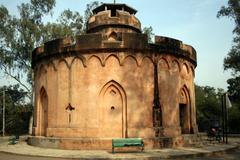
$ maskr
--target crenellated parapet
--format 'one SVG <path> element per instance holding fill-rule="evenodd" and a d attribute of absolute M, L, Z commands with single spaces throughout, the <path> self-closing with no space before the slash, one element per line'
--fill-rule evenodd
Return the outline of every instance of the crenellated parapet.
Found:
<path fill-rule="evenodd" d="M 80 35 L 74 38 L 70 37 L 55 40 L 47 42 L 43 46 L 36 48 L 33 52 L 33 67 L 40 61 L 54 57 L 66 57 L 74 55 L 78 55 L 80 56 L 84 54 L 88 54 L 93 52 L 96 54 L 105 52 L 106 53 L 117 52 L 121 52 L 128 51 L 132 53 L 132 56 L 136 56 L 136 53 L 140 51 L 146 54 L 170 54 L 179 57 L 185 58 L 189 61 L 196 67 L 196 53 L 195 49 L 191 46 L 184 44 L 178 40 L 166 37 L 156 36 L 154 44 L 149 44 L 147 40 L 147 35 L 138 33 L 126 33 L 112 32 L 109 34 L 100 34 L 100 33 Z"/>
<path fill-rule="evenodd" d="M 153 48 L 159 52 L 165 52 L 174 54 L 178 56 L 187 58 L 190 61 L 195 65 L 197 65 L 197 58 L 195 49 L 191 46 L 183 43 L 182 41 L 175 39 L 167 37 L 159 36 L 155 36 L 155 45 L 154 43 Z"/>

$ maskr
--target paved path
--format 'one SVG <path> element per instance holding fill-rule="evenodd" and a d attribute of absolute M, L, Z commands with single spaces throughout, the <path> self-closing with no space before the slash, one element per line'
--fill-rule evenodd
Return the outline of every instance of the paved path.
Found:
<path fill-rule="evenodd" d="M 32 156 L 24 155 L 19 155 L 8 153 L 4 153 L 0 152 L 0 160 L 70 160 L 68 159 L 57 158 L 41 157 Z"/>
<path fill-rule="evenodd" d="M 177 148 L 165 149 L 146 150 L 143 152 L 130 152 L 118 153 L 112 154 L 111 151 L 91 151 L 69 150 L 52 149 L 36 147 L 27 145 L 25 141 L 21 141 L 17 144 L 13 145 L 9 145 L 6 138 L 5 139 L 1 138 L 0 141 L 0 160 L 9 160 L 7 159 L 15 160 L 13 159 L 20 160 L 22 159 L 27 160 L 45 160 L 68 159 L 177 159 L 187 159 L 189 156 L 189 159 L 195 159 L 199 160 L 204 154 L 204 159 L 212 160 L 219 159 L 227 159 L 231 160 L 231 155 L 233 159 L 240 159 L 240 150 L 238 149 L 233 152 L 229 154 L 225 154 L 225 151 L 235 149 L 239 146 L 240 142 L 240 138 L 229 139 L 230 143 L 229 145 L 221 144 L 215 144 L 207 145 L 196 147 L 181 147 Z"/>
<path fill-rule="evenodd" d="M 207 160 L 240 160 L 240 149 L 238 148 L 227 152 L 223 152 L 212 154 L 211 155 L 202 157 L 203 156 L 199 156 L 192 158 L 187 158 L 177 159 L 180 160 L 204 160 L 202 159 Z"/>
<path fill-rule="evenodd" d="M 207 156 L 202 157 L 202 156 L 191 157 L 189 158 L 185 157 L 177 158 L 172 158 L 172 160 L 206 160 L 239 160 L 240 158 L 240 149 L 236 149 L 226 153 L 218 153 L 213 155 Z M 0 160 L 68 160 L 70 159 L 60 158 L 56 158 L 44 157 L 40 157 L 24 155 L 20 155 L 5 153 L 0 152 Z"/>

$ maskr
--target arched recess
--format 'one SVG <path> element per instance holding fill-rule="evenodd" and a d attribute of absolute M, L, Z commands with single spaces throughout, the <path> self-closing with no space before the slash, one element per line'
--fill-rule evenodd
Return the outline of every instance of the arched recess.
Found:
<path fill-rule="evenodd" d="M 169 64 L 167 59 L 163 57 L 161 57 L 158 62 L 159 70 L 169 70 L 170 68 Z"/>
<path fill-rule="evenodd" d="M 180 74 L 180 65 L 178 61 L 179 60 L 174 59 L 176 60 L 173 60 L 171 66 L 171 70 L 174 72 L 179 72 Z"/>
<path fill-rule="evenodd" d="M 182 134 L 190 134 L 191 130 L 191 107 L 190 96 L 189 91 L 185 85 L 184 85 L 181 89 L 179 93 L 179 126 L 180 124 Z"/>
<path fill-rule="evenodd" d="M 127 63 L 124 62 L 128 61 L 132 61 L 134 63 L 132 65 L 136 64 L 136 66 L 139 66 L 139 62 L 138 62 L 137 58 L 131 55 L 129 55 L 125 57 L 122 62 L 123 65 Z"/>
<path fill-rule="evenodd" d="M 86 59 L 82 56 L 77 56 L 73 58 L 70 65 L 70 68 L 72 68 L 73 64 L 76 63 L 77 60 L 77 63 L 81 63 L 84 67 L 88 66 L 86 64 Z"/>
<path fill-rule="evenodd" d="M 141 61 L 140 66 L 149 65 L 153 66 L 154 64 L 153 59 L 151 57 L 147 56 L 143 57 Z"/>
<path fill-rule="evenodd" d="M 59 69 L 59 67 L 62 63 L 65 64 L 68 69 L 70 69 L 70 65 L 68 63 L 66 59 L 60 59 L 58 62 L 57 68 Z"/>
<path fill-rule="evenodd" d="M 186 76 L 184 77 L 188 76 L 189 72 L 189 68 L 187 64 L 185 63 L 183 63 L 182 68 L 182 72 L 183 76 Z"/>
<path fill-rule="evenodd" d="M 104 66 L 114 64 L 116 64 L 116 61 L 120 67 L 121 65 L 121 64 L 120 60 L 118 56 L 113 54 L 109 54 L 111 55 L 107 56 L 103 62 L 105 62 L 103 64 Z"/>
<path fill-rule="evenodd" d="M 98 61 L 101 66 L 103 67 L 104 65 L 103 61 L 102 60 L 99 56 L 95 55 L 91 55 L 87 60 L 87 64 L 88 66 L 91 65 L 93 65 L 91 64 Z M 96 67 L 100 67 L 100 66 L 93 66 Z M 96 65 L 96 63 L 94 64 Z"/>
<path fill-rule="evenodd" d="M 34 113 L 33 117 L 34 116 L 33 126 L 36 127 L 39 125 L 38 122 L 39 118 L 38 115 L 39 117 L 38 109 L 40 98 L 39 100 L 40 95 L 40 91 L 42 86 L 46 86 L 47 77 L 46 79 L 47 72 L 46 68 L 44 64 L 39 64 L 39 66 L 37 66 L 34 72 L 35 73 L 34 76 L 34 90 L 36 91 L 35 94 L 35 105 L 36 109 L 35 109 Z M 36 134 L 39 134 L 39 132 L 40 131 L 36 130 Z"/>
<path fill-rule="evenodd" d="M 42 136 L 46 136 L 46 132 L 48 125 L 48 98 L 47 93 L 44 87 L 42 87 L 40 91 L 39 97 L 38 108 L 39 112 L 38 113 L 39 117 L 38 115 L 39 122 L 38 120 L 39 124 L 38 126 L 39 128 L 39 135 Z"/>
<path fill-rule="evenodd" d="M 59 126 L 65 126 L 69 125 L 68 114 L 65 110 L 66 107 L 69 102 L 71 97 L 70 96 L 71 85 L 70 76 L 70 69 L 66 60 L 62 59 L 63 60 L 59 60 L 58 64 L 57 79 L 57 87 L 56 91 L 55 96 L 57 96 L 57 107 L 56 114 L 57 116 L 56 121 L 56 125 Z"/>
<path fill-rule="evenodd" d="M 191 72 L 193 77 L 195 77 L 195 70 L 193 66 L 191 66 Z"/>
<path fill-rule="evenodd" d="M 100 123 L 101 129 L 100 127 L 101 133 L 100 133 L 103 137 L 110 138 L 123 138 L 127 137 L 127 99 L 126 94 L 123 88 L 120 84 L 113 80 L 112 80 L 108 82 L 102 87 L 99 97 L 100 113 Z"/>
<path fill-rule="evenodd" d="M 58 71 L 57 70 L 55 63 L 52 61 L 50 61 L 47 66 L 48 70 L 51 66 L 54 70 L 54 71 Z"/>
<path fill-rule="evenodd" d="M 44 64 L 41 64 L 40 67 L 37 68 L 37 73 L 36 71 L 37 75 L 36 73 L 37 79 L 40 79 L 43 75 L 47 73 L 47 70 Z"/>

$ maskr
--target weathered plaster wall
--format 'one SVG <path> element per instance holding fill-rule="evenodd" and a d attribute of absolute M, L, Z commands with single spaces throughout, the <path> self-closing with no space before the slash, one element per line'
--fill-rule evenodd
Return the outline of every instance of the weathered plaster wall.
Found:
<path fill-rule="evenodd" d="M 30 144 L 41 146 L 50 146 L 54 148 L 73 149 L 111 149 L 111 139 L 117 137 L 139 137 L 144 138 L 145 146 L 149 148 L 160 148 L 164 146 L 181 146 L 183 142 L 182 134 L 197 133 L 195 100 L 194 81 L 194 70 L 197 64 L 196 55 L 194 48 L 175 39 L 161 36 L 155 36 L 155 43 L 148 43 L 148 38 L 146 34 L 142 34 L 140 21 L 135 16 L 136 10 L 124 4 L 103 4 L 93 10 L 94 15 L 89 20 L 87 25 L 86 34 L 49 41 L 42 46 L 35 49 L 32 56 L 32 66 L 35 75 L 34 80 L 35 101 L 33 137 L 28 140 Z M 159 109 L 152 109 L 158 105 L 158 93 L 162 115 Z"/>
<path fill-rule="evenodd" d="M 153 61 L 157 58 L 158 64 L 158 72 L 160 98 L 163 114 L 163 119 L 164 135 L 172 137 L 182 134 L 179 125 L 179 103 L 180 91 L 185 85 L 189 95 L 191 110 L 192 120 L 188 122 L 190 127 L 195 125 L 195 107 L 193 81 L 194 75 L 193 71 L 194 66 L 186 60 L 165 54 L 160 55 L 156 57 L 149 53 L 146 54 L 125 52 L 116 54 L 108 53 L 86 54 L 82 57 L 72 56 L 43 63 L 36 68 L 35 86 L 36 106 L 35 115 L 41 117 L 42 111 L 40 103 L 41 89 L 45 88 L 48 98 L 48 111 L 44 113 L 47 114 L 48 120 L 47 126 L 42 126 L 47 128 L 45 135 L 56 137 L 137 137 L 149 138 L 154 137 L 152 122 L 153 88 L 153 70 Z M 35 135 L 44 135 L 41 128 L 42 118 L 35 117 L 36 121 Z M 72 112 L 65 110 L 69 103 L 75 108 Z M 83 57 L 87 61 L 84 65 Z"/>

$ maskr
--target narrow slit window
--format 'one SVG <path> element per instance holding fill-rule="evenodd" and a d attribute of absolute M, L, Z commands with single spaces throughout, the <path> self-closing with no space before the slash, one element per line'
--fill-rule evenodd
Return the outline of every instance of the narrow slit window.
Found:
<path fill-rule="evenodd" d="M 116 17 L 116 9 L 112 9 L 111 12 L 111 17 Z"/>

